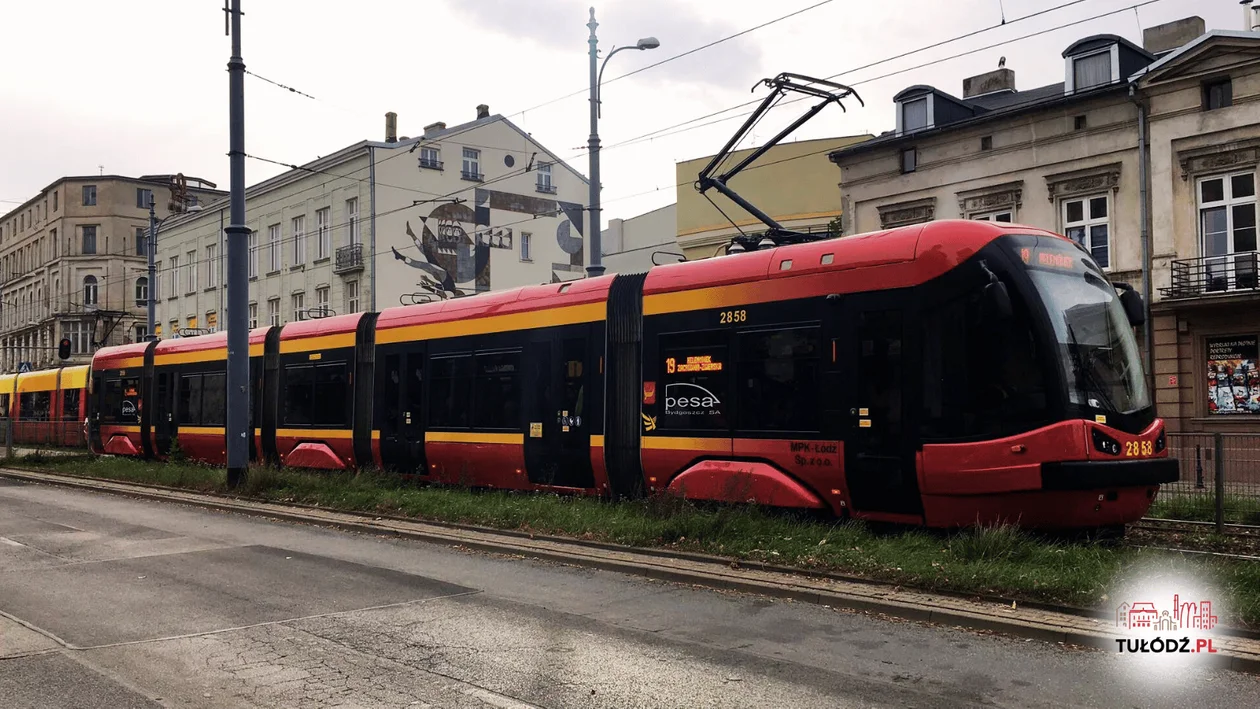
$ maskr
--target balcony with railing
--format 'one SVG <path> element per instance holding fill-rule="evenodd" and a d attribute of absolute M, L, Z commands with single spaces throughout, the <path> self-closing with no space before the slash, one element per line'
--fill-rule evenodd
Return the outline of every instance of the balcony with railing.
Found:
<path fill-rule="evenodd" d="M 1182 299 L 1260 291 L 1260 252 L 1250 251 L 1218 256 L 1207 256 L 1190 259 L 1172 260 L 1170 286 L 1158 289 L 1165 299 Z"/>
<path fill-rule="evenodd" d="M 438 170 L 440 171 L 444 169 L 443 161 L 433 158 L 422 157 L 419 160 L 419 167 L 427 169 Z"/>
<path fill-rule="evenodd" d="M 536 183 L 536 190 L 538 193 L 551 194 L 557 194 L 557 189 L 555 185 L 549 181 L 540 181 Z"/>
<path fill-rule="evenodd" d="M 335 253 L 334 266 L 334 273 L 339 274 L 343 274 L 363 270 L 364 266 L 364 256 L 363 245 L 359 243 L 338 247 Z"/>

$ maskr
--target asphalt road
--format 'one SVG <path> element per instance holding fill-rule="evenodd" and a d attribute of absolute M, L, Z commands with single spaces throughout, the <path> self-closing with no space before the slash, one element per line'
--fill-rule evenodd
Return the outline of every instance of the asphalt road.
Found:
<path fill-rule="evenodd" d="M 601 572 L 149 502 L 0 480 L 0 704 L 7 709 L 171 707 L 365 707 L 616 707 L 1040 707 L 1255 706 L 1260 676 L 1197 669 L 1166 677 L 1124 671 L 1114 654 L 872 617 L 815 606 L 691 588 Z"/>

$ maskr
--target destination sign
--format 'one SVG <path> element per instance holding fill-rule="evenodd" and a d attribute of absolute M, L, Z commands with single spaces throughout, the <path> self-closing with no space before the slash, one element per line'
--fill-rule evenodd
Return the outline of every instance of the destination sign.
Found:
<path fill-rule="evenodd" d="M 673 357 L 667 358 L 666 363 L 667 373 L 689 373 L 722 371 L 723 367 L 722 362 L 714 362 L 711 355 L 699 355 L 695 356 L 688 356 L 685 362 L 679 362 Z"/>

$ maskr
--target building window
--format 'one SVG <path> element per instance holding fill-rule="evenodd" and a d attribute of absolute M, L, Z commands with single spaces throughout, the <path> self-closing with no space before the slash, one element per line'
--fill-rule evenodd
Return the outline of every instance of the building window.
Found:
<path fill-rule="evenodd" d="M 1113 79 L 1112 72 L 1112 52 L 1110 48 L 1099 52 L 1076 57 L 1072 59 L 1073 79 L 1073 91 L 1079 91 L 1106 84 L 1111 83 Z"/>
<path fill-rule="evenodd" d="M 317 247 L 316 260 L 329 258 L 331 251 L 331 240 L 330 209 L 326 207 L 316 211 L 317 223 Z"/>
<path fill-rule="evenodd" d="M 537 181 L 536 188 L 538 192 L 555 194 L 556 190 L 552 181 L 552 168 L 551 164 L 543 163 L 539 163 L 537 173 Z"/>
<path fill-rule="evenodd" d="M 177 296 L 179 291 L 181 276 L 179 265 L 179 256 L 171 256 L 170 261 L 171 278 L 170 287 L 168 294 L 169 299 Z"/>
<path fill-rule="evenodd" d="M 1087 126 L 1087 120 L 1086 115 L 1078 115 L 1074 117 L 1074 130 L 1084 130 Z"/>
<path fill-rule="evenodd" d="M 199 325 L 198 320 L 196 316 L 187 316 L 187 327 L 190 329 L 198 329 Z"/>
<path fill-rule="evenodd" d="M 352 245 L 361 243 L 360 229 L 358 213 L 358 204 L 357 199 L 350 199 L 346 201 L 346 208 L 348 235 L 347 244 Z"/>
<path fill-rule="evenodd" d="M 520 242 L 520 260 L 528 262 L 532 260 L 531 252 L 532 242 L 532 233 L 528 232 L 522 232 Z"/>
<path fill-rule="evenodd" d="M 196 251 L 189 251 L 187 254 L 187 293 L 192 294 L 197 290 L 198 278 L 198 270 L 196 264 Z"/>
<path fill-rule="evenodd" d="M 1106 194 L 1067 200 L 1063 201 L 1064 233 L 1083 247 L 1089 252 L 1100 267 L 1109 269 L 1109 239 L 1110 235 L 1109 220 L 1109 198 Z"/>
<path fill-rule="evenodd" d="M 211 244 L 206 246 L 205 253 L 206 276 L 207 288 L 214 288 L 218 282 L 217 275 L 218 262 L 217 255 L 217 244 Z"/>
<path fill-rule="evenodd" d="M 904 174 L 914 172 L 917 168 L 917 148 L 908 148 L 901 151 L 901 172 Z"/>
<path fill-rule="evenodd" d="M 359 312 L 360 301 L 359 290 L 359 281 L 349 281 L 346 285 L 347 313 L 355 313 Z"/>
<path fill-rule="evenodd" d="M 281 254 L 280 250 L 281 232 L 281 224 L 273 224 L 268 229 L 269 265 L 269 272 L 278 272 L 281 267 Z"/>
<path fill-rule="evenodd" d="M 476 149 L 464 147 L 462 151 L 463 162 L 461 175 L 463 179 L 480 181 L 482 177 L 480 170 L 480 151 Z"/>
<path fill-rule="evenodd" d="M 974 215 L 971 217 L 973 220 L 984 221 L 1002 222 L 1009 223 L 1013 221 L 1013 214 L 1011 210 L 1004 210 L 1000 211 Z"/>
<path fill-rule="evenodd" d="M 924 97 L 908 101 L 901 104 L 902 116 L 902 132 L 908 132 L 930 127 L 928 104 L 930 97 Z"/>
<path fill-rule="evenodd" d="M 1256 262 L 1257 238 L 1257 204 L 1254 172 L 1250 171 L 1204 178 L 1198 181 L 1198 193 L 1202 254 L 1204 258 L 1208 290 L 1222 290 L 1232 288 L 1255 288 L 1257 284 Z"/>
<path fill-rule="evenodd" d="M 135 255 L 142 256 L 147 256 L 147 227 L 137 227 L 135 234 Z"/>
<path fill-rule="evenodd" d="M 91 322 L 67 322 L 63 324 L 63 336 L 71 341 L 71 354 L 87 354 L 91 352 L 93 330 Z"/>
<path fill-rule="evenodd" d="M 305 319 L 304 293 L 300 292 L 292 295 L 293 319 L 295 321 L 300 321 Z"/>
<path fill-rule="evenodd" d="M 293 261 L 292 266 L 305 264 L 306 248 L 304 226 L 304 216 L 293 217 L 291 224 L 293 236 Z"/>
<path fill-rule="evenodd" d="M 179 333 L 179 323 L 178 319 L 172 319 L 169 323 L 169 330 L 172 338 L 178 337 Z"/>
<path fill-rule="evenodd" d="M 217 311 L 207 311 L 205 315 L 206 328 L 211 332 L 217 332 Z"/>
<path fill-rule="evenodd" d="M 992 150 L 992 136 L 983 136 L 981 139 L 981 145 L 980 147 L 982 151 L 987 151 Z"/>
<path fill-rule="evenodd" d="M 82 187 L 83 197 L 83 206 L 96 206 L 97 202 L 97 189 L 95 185 L 86 185 Z"/>
<path fill-rule="evenodd" d="M 443 167 L 440 156 L 440 149 L 436 147 L 429 147 L 427 146 L 420 149 L 419 167 L 423 168 L 441 170 Z"/>
<path fill-rule="evenodd" d="M 325 286 L 316 288 L 316 312 L 321 316 L 325 316 L 329 315 L 329 287 Z"/>
<path fill-rule="evenodd" d="M 271 326 L 278 326 L 281 324 L 280 313 L 280 299 L 277 297 L 268 300 L 268 310 L 269 322 Z"/>
<path fill-rule="evenodd" d="M 147 324 L 136 324 L 134 327 L 134 342 L 144 342 L 148 340 Z"/>
<path fill-rule="evenodd" d="M 151 189 L 141 188 L 137 188 L 136 193 L 136 204 L 137 208 L 146 209 L 148 208 L 153 198 L 153 194 Z"/>
<path fill-rule="evenodd" d="M 1203 83 L 1203 93 L 1202 104 L 1203 110 L 1213 110 L 1232 106 L 1232 83 L 1229 78 Z"/>
<path fill-rule="evenodd" d="M 252 279 L 257 277 L 258 273 L 257 253 L 258 249 L 257 244 L 257 232 L 251 230 L 248 235 L 248 277 Z"/>
<path fill-rule="evenodd" d="M 248 304 L 249 328 L 253 329 L 258 327 L 258 305 L 255 301 Z"/>
<path fill-rule="evenodd" d="M 55 191 L 52 194 L 52 209 L 54 212 L 59 210 L 59 193 Z"/>
<path fill-rule="evenodd" d="M 97 226 L 81 226 L 82 234 L 82 246 L 81 253 L 84 255 L 93 255 L 97 253 Z"/>
<path fill-rule="evenodd" d="M 135 303 L 137 307 L 147 307 L 148 299 L 148 277 L 142 276 L 135 280 Z"/>
<path fill-rule="evenodd" d="M 98 304 L 98 279 L 92 275 L 87 275 L 83 281 L 83 302 L 85 306 L 94 306 Z"/>

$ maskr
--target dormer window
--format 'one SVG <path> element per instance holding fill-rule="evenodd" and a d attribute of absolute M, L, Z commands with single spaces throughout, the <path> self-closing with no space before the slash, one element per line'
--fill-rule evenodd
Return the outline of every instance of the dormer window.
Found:
<path fill-rule="evenodd" d="M 1112 71 L 1112 52 L 1108 49 L 1103 51 L 1072 58 L 1073 82 L 1074 90 L 1079 91 L 1110 83 L 1115 80 Z"/>
<path fill-rule="evenodd" d="M 902 103 L 902 123 L 904 133 L 929 127 L 928 95 Z"/>

